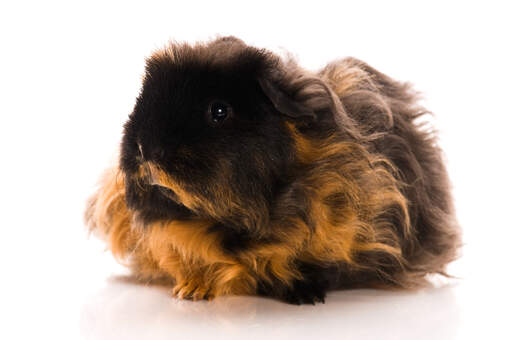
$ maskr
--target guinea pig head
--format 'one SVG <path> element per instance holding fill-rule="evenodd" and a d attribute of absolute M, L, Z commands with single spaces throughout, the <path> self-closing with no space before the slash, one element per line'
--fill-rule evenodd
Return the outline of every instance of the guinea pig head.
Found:
<path fill-rule="evenodd" d="M 253 48 L 234 38 L 221 38 L 207 44 L 190 45 L 174 44 L 153 54 L 147 61 L 143 86 L 133 111 L 124 127 L 120 168 L 125 173 L 127 205 L 145 220 L 199 217 L 256 230 L 268 224 L 275 195 L 286 182 L 294 157 L 294 142 L 285 123 L 290 120 L 311 120 L 315 118 L 313 112 L 295 103 L 274 79 L 281 65 L 278 57 L 265 50 Z"/>

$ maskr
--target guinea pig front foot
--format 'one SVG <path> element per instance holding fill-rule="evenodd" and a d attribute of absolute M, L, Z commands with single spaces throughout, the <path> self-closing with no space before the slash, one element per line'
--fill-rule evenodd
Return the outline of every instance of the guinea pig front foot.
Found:
<path fill-rule="evenodd" d="M 191 281 L 186 281 L 179 283 L 175 285 L 172 292 L 173 296 L 179 299 L 184 299 L 197 301 L 198 300 L 211 300 L 214 298 L 213 294 L 209 294 L 210 288 L 203 285 L 197 281 L 193 280 L 189 280 Z"/>
<path fill-rule="evenodd" d="M 296 305 L 309 304 L 314 305 L 318 302 L 325 303 L 325 299 L 327 290 L 327 286 L 325 283 L 306 279 L 307 280 L 294 280 L 290 285 L 276 284 L 271 285 L 267 284 L 260 284 L 258 287 L 258 294 L 271 297 L 278 299 L 287 303 Z"/>
<path fill-rule="evenodd" d="M 309 304 L 314 305 L 318 302 L 325 303 L 326 292 L 330 289 L 330 280 L 328 272 L 323 267 L 312 264 L 299 263 L 297 269 L 301 272 L 301 277 L 297 278 L 286 284 L 279 280 L 273 280 L 273 282 L 261 281 L 258 284 L 258 294 L 275 298 L 287 303 L 296 305 Z"/>
<path fill-rule="evenodd" d="M 196 300 L 212 300 L 217 297 L 227 295 L 251 295 L 255 292 L 256 281 L 242 265 L 236 263 L 222 264 L 216 263 L 213 268 L 216 270 L 199 270 L 189 276 L 178 279 L 172 291 L 172 295 L 180 299 Z"/>
<path fill-rule="evenodd" d="M 286 302 L 292 304 L 298 305 L 305 304 L 309 304 L 313 305 L 317 302 L 325 303 L 326 289 L 323 285 L 316 282 L 306 281 L 302 281 L 296 280 L 291 287 L 285 290 L 282 299 Z"/>

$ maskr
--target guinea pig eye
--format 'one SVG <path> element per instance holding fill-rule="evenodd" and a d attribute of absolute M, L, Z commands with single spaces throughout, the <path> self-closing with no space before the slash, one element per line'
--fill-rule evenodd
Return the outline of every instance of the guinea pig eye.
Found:
<path fill-rule="evenodd" d="M 228 104 L 225 102 L 219 100 L 215 100 L 210 103 L 208 110 L 208 117 L 211 122 L 215 124 L 219 124 L 226 120 L 232 113 L 232 107 Z"/>

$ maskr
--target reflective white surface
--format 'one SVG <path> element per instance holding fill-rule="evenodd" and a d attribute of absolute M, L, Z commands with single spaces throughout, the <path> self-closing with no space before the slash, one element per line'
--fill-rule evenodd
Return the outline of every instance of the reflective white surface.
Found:
<path fill-rule="evenodd" d="M 320 337 L 326 339 L 481 339 L 510 339 L 508 305 L 512 302 L 508 290 L 510 286 L 509 277 L 502 277 L 507 280 L 500 283 L 469 276 L 464 279 L 433 279 L 434 284 L 430 287 L 416 291 L 387 291 L 366 289 L 329 292 L 325 304 L 294 306 L 263 297 L 223 297 L 210 301 L 188 301 L 171 298 L 169 287 L 147 286 L 134 283 L 127 275 L 115 275 L 103 280 L 103 284 L 95 288 L 82 304 L 80 316 L 80 335 L 88 339 L 206 339 L 307 339 Z"/>
<path fill-rule="evenodd" d="M 325 304 L 313 306 L 295 306 L 264 298 L 254 297 L 223 297 L 210 302 L 202 301 L 198 302 L 180 301 L 170 298 L 168 289 L 149 287 L 139 287 L 118 277 L 109 280 L 107 285 L 94 296 L 82 307 L 81 332 L 86 338 L 103 339 L 140 339 L 150 334 L 152 339 L 198 339 L 206 336 L 210 339 L 287 339 L 320 338 L 343 339 L 451 339 L 456 338 L 460 325 L 460 312 L 453 287 L 449 286 L 437 289 L 428 289 L 413 293 L 360 290 L 330 293 Z"/>

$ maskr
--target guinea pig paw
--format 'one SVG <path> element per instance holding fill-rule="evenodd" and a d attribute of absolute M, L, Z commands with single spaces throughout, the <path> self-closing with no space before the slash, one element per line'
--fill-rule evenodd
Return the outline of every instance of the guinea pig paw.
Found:
<path fill-rule="evenodd" d="M 283 299 L 288 303 L 298 305 L 305 304 L 309 304 L 313 305 L 317 302 L 325 303 L 326 289 L 321 284 L 317 284 L 311 281 L 300 281 L 298 280 L 293 283 L 293 286 L 288 288 L 283 295 Z"/>
<path fill-rule="evenodd" d="M 201 285 L 193 281 L 188 281 L 176 285 L 173 289 L 172 293 L 175 298 L 181 299 L 194 300 L 194 301 L 206 299 L 210 301 L 213 297 L 208 294 L 209 290 L 208 288 Z"/>

